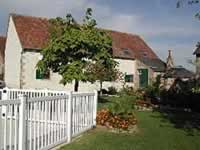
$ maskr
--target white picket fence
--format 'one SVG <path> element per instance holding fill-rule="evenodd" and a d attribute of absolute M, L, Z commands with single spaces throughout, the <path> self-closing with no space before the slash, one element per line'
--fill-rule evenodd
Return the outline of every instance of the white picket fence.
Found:
<path fill-rule="evenodd" d="M 50 149 L 60 144 L 65 143 L 69 143 L 72 138 L 90 129 L 96 125 L 97 97 L 97 92 L 79 93 L 60 91 L 38 90 L 30 90 L 8 89 L 0 90 L 0 95 L 2 99 L 0 102 L 0 150 L 45 150 Z"/>

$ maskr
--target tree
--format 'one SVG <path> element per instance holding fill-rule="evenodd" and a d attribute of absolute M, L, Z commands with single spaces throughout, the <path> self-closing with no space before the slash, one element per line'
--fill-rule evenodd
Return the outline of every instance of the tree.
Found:
<path fill-rule="evenodd" d="M 92 63 L 96 63 L 98 56 L 100 55 L 104 56 L 111 52 L 112 45 L 112 41 L 109 35 L 103 30 L 96 28 L 96 20 L 92 18 L 92 9 L 88 8 L 84 17 L 82 25 L 77 23 L 70 13 L 64 18 L 59 17 L 55 19 L 51 19 L 50 21 L 49 33 L 50 31 L 50 38 L 45 46 L 41 51 L 43 58 L 38 62 L 37 67 L 43 72 L 48 69 L 52 70 L 55 73 L 57 73 L 62 76 L 61 83 L 65 85 L 75 80 L 74 91 L 78 91 L 79 81 L 83 81 L 84 82 L 89 81 L 87 70 L 88 66 Z M 112 59 L 110 56 L 109 58 L 111 61 Z M 102 56 L 101 59 L 105 59 Z"/>
<path fill-rule="evenodd" d="M 200 4 L 200 0 L 178 0 L 177 3 L 177 8 L 179 8 L 184 4 L 182 3 L 187 3 L 189 5 L 199 5 Z M 189 60 L 189 63 L 193 64 L 197 66 L 199 66 L 199 62 L 197 62 L 197 59 L 194 63 L 192 60 Z M 196 18 L 200 20 L 200 12 L 197 12 L 195 15 Z M 200 47 L 200 43 L 198 41 L 197 46 L 198 49 Z"/>
<path fill-rule="evenodd" d="M 89 81 L 92 82 L 94 82 L 98 80 L 100 84 L 100 95 L 102 95 L 102 89 L 104 80 L 105 81 L 117 81 L 115 80 L 120 79 L 120 76 L 121 74 L 117 68 L 118 63 L 114 60 L 112 59 L 112 55 L 106 51 L 105 51 L 101 53 L 100 52 L 97 56 L 96 54 L 96 61 L 95 63 L 91 63 L 88 67 L 86 71 L 87 71 Z"/>
<path fill-rule="evenodd" d="M 200 0 L 178 0 L 177 3 L 177 8 L 180 8 L 183 4 L 184 3 L 188 3 L 186 4 L 192 5 L 197 4 L 195 5 L 200 4 Z M 197 12 L 195 15 L 195 17 L 199 19 L 200 21 L 200 12 Z"/>

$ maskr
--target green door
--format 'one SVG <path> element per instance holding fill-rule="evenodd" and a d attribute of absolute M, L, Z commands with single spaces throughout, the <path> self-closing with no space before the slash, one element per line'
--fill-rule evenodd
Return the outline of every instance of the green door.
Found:
<path fill-rule="evenodd" d="M 148 69 L 141 69 L 137 70 L 139 71 L 139 87 L 144 88 L 142 87 L 147 87 L 148 85 Z"/>

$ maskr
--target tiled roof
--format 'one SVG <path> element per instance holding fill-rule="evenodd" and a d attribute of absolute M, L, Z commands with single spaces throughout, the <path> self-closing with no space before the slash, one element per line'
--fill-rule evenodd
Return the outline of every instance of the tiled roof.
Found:
<path fill-rule="evenodd" d="M 23 48 L 28 49 L 41 49 L 48 40 L 49 36 L 48 28 L 49 26 L 48 19 L 44 18 L 27 16 L 17 15 L 13 14 L 15 15 L 12 15 L 17 32 L 21 42 Z M 115 57 L 129 59 L 141 58 L 146 54 L 148 58 L 155 59 L 153 58 L 158 58 L 151 48 L 146 44 L 142 38 L 137 35 L 136 35 L 125 33 L 114 31 L 109 31 L 113 41 L 113 56 Z"/>
<path fill-rule="evenodd" d="M 145 54 L 146 55 L 148 55 L 144 57 L 147 57 L 152 59 L 154 58 L 158 58 L 151 48 L 148 46 L 140 36 L 126 33 L 124 33 L 116 31 L 110 31 L 110 34 L 112 38 L 113 44 L 113 55 L 114 57 L 127 58 L 143 58 Z"/>
<path fill-rule="evenodd" d="M 166 64 L 161 60 L 158 58 L 148 59 L 150 58 L 141 58 L 143 59 L 139 59 L 139 60 L 148 66 L 153 70 L 157 72 L 164 72 L 166 68 Z"/>
<path fill-rule="evenodd" d="M 0 36 L 0 54 L 2 58 L 4 58 L 5 50 L 6 41 L 6 37 L 4 37 Z"/>
<path fill-rule="evenodd" d="M 173 68 L 167 71 L 164 76 L 166 78 L 190 78 L 194 77 L 194 73 L 182 67 L 176 67 L 178 68 Z"/>
<path fill-rule="evenodd" d="M 41 49 L 47 41 L 49 37 L 48 27 L 49 25 L 48 19 L 44 18 L 28 16 L 25 16 L 13 14 L 10 16 L 12 16 L 17 32 L 21 43 L 23 48 L 30 49 Z"/>

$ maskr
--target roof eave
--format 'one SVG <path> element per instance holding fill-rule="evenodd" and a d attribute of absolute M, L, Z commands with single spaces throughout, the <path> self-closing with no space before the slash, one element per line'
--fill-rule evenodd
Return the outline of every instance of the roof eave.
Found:
<path fill-rule="evenodd" d="M 40 52 L 41 50 L 41 48 L 23 48 L 24 51 L 33 52 Z"/>
<path fill-rule="evenodd" d="M 118 59 L 131 60 L 135 60 L 135 58 L 128 58 L 116 56 L 113 56 L 114 59 Z"/>

